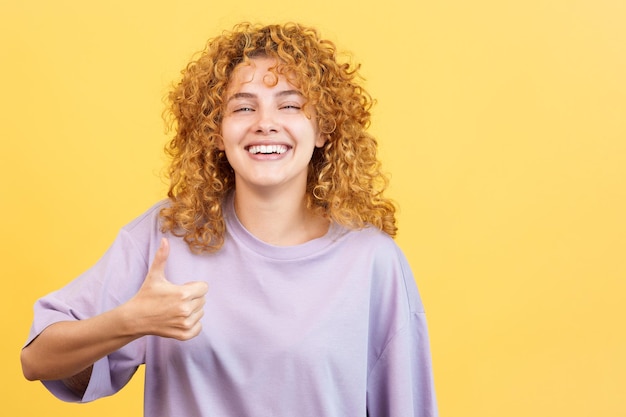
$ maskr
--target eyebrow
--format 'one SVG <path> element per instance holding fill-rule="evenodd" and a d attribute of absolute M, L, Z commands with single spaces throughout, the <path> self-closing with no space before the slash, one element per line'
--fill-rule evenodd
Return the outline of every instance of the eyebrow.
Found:
<path fill-rule="evenodd" d="M 233 100 L 238 99 L 252 99 L 257 97 L 257 95 L 252 93 L 243 92 L 239 92 L 234 94 L 228 98 L 227 103 Z M 294 89 L 289 90 L 284 90 L 279 92 L 275 94 L 275 97 L 283 97 L 293 95 L 303 96 L 299 91 Z"/>

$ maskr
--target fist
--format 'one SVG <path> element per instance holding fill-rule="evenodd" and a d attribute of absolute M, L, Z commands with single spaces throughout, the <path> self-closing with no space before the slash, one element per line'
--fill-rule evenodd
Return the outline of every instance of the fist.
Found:
<path fill-rule="evenodd" d="M 208 290 L 206 282 L 189 282 L 183 285 L 175 285 L 168 281 L 165 275 L 165 268 L 169 254 L 169 242 L 163 238 L 147 275 L 138 292 L 131 301 L 134 305 L 135 323 L 138 328 L 137 333 L 144 335 L 154 335 L 182 340 L 188 340 L 198 335 L 201 330 L 200 320 L 204 313 L 205 296 Z"/>

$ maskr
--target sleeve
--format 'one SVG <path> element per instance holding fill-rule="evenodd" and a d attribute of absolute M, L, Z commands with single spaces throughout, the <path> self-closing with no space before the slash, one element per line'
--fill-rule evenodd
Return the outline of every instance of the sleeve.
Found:
<path fill-rule="evenodd" d="M 438 411 L 435 394 L 430 345 L 424 308 L 411 270 L 407 260 L 395 243 L 391 251 L 381 251 L 375 266 L 374 275 L 372 310 L 370 320 L 370 350 L 371 354 L 367 386 L 367 408 L 369 417 L 438 417 Z"/>
<path fill-rule="evenodd" d="M 123 229 L 105 254 L 95 265 L 66 286 L 38 300 L 34 307 L 34 319 L 26 345 L 30 344 L 46 327 L 58 322 L 86 319 L 110 310 L 130 299 L 138 290 L 147 274 L 148 266 L 146 254 L 142 252 L 127 231 Z M 84 396 L 80 398 L 66 387 L 62 381 L 42 381 L 46 388 L 59 399 L 71 402 L 87 402 L 116 393 L 128 382 L 144 359 L 145 337 L 132 342 L 95 363 L 90 381 Z"/>
<path fill-rule="evenodd" d="M 393 417 L 397 416 L 414 417 L 438 417 L 438 412 L 435 394 L 428 335 L 425 317 L 425 313 L 413 313 L 409 324 L 392 338 L 371 371 L 368 380 L 368 417 Z"/>

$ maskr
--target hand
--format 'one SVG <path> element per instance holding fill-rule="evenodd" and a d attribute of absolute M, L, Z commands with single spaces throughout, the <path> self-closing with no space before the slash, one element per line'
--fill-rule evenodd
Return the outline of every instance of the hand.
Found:
<path fill-rule="evenodd" d="M 165 267 L 169 253 L 169 242 L 164 237 L 144 281 L 138 292 L 129 302 L 133 307 L 130 311 L 137 316 L 129 318 L 134 321 L 137 327 L 137 333 L 143 335 L 154 335 L 181 340 L 188 340 L 198 335 L 201 330 L 200 320 L 203 315 L 203 308 L 208 287 L 205 282 L 189 282 L 183 285 L 176 285 L 169 282 L 165 276 Z"/>

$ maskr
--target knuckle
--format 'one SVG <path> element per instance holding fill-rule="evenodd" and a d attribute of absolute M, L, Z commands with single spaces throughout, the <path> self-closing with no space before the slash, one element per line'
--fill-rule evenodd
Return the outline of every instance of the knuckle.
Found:
<path fill-rule="evenodd" d="M 189 318 L 193 312 L 190 306 L 186 305 L 183 305 L 179 307 L 179 314 L 180 316 L 185 318 Z"/>
<path fill-rule="evenodd" d="M 182 329 L 179 333 L 176 339 L 183 341 L 185 341 L 193 338 L 199 335 L 202 329 L 202 326 L 198 323 L 194 323 L 194 325 L 193 325 L 188 328 Z"/>

